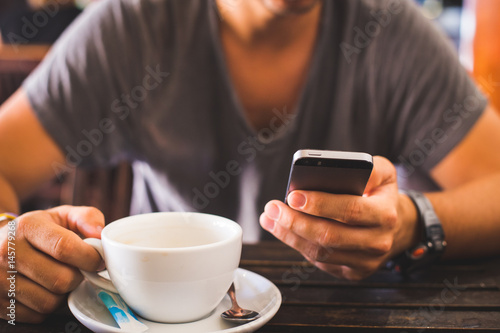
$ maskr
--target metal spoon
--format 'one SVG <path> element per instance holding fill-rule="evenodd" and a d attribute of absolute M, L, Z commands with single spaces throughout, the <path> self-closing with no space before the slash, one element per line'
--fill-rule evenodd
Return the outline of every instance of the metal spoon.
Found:
<path fill-rule="evenodd" d="M 234 283 L 233 283 L 227 292 L 230 298 L 232 303 L 232 307 L 228 310 L 222 313 L 221 316 L 224 319 L 232 322 L 241 323 L 252 321 L 256 319 L 260 316 L 258 312 L 241 308 L 236 301 Z"/>

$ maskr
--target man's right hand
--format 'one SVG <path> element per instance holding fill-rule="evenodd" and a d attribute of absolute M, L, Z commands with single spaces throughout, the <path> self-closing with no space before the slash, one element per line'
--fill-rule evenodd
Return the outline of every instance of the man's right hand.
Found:
<path fill-rule="evenodd" d="M 18 271 L 15 275 L 15 321 L 37 323 L 43 321 L 46 315 L 54 311 L 64 300 L 67 293 L 75 289 L 82 280 L 82 276 L 79 270 L 95 271 L 103 262 L 96 250 L 83 241 L 81 237 L 95 237 L 100 238 L 101 231 L 104 226 L 104 216 L 99 210 L 89 207 L 62 206 L 43 211 L 35 211 L 21 215 L 16 220 L 15 239 L 8 243 L 8 236 L 9 226 L 5 221 L 0 227 L 0 310 L 0 318 L 8 319 L 6 309 L 14 297 L 9 296 L 12 287 L 11 280 L 6 279 L 12 276 L 7 271 Z M 15 270 L 8 266 L 8 252 L 12 252 L 15 251 L 15 264 Z"/>

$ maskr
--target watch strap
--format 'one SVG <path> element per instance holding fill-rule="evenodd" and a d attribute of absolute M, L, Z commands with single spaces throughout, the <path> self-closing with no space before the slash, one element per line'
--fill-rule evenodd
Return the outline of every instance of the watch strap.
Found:
<path fill-rule="evenodd" d="M 446 247 L 445 235 L 440 221 L 433 208 L 432 204 L 423 193 L 416 191 L 406 191 L 405 193 L 412 201 L 417 209 L 418 221 L 421 225 L 423 230 L 422 241 L 414 247 L 404 252 L 395 259 L 392 266 L 398 271 L 405 273 L 411 273 L 411 272 L 429 265 L 439 260 Z"/>
<path fill-rule="evenodd" d="M 419 222 L 423 224 L 424 230 L 424 240 L 430 242 L 429 247 L 432 247 L 433 252 L 442 253 L 446 247 L 446 243 L 444 239 L 444 232 L 442 228 L 441 223 L 435 212 L 431 203 L 423 193 L 415 191 L 407 191 L 406 194 L 414 203 L 417 209 Z"/>

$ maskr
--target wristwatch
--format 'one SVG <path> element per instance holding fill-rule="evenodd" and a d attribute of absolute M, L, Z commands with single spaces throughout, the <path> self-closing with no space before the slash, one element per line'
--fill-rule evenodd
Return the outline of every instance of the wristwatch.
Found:
<path fill-rule="evenodd" d="M 418 222 L 422 225 L 423 233 L 422 241 L 414 247 L 404 252 L 394 259 L 392 266 L 396 271 L 404 273 L 409 273 L 427 266 L 439 260 L 447 245 L 441 223 L 435 212 L 431 203 L 421 192 L 413 191 L 407 191 L 403 192 L 413 201 L 417 210 Z"/>

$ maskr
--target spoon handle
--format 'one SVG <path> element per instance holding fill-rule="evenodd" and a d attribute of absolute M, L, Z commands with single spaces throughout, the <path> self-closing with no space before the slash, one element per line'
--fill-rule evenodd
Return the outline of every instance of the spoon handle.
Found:
<path fill-rule="evenodd" d="M 231 310 L 234 312 L 241 312 L 241 309 L 238 304 L 236 299 L 235 292 L 235 287 L 233 282 L 229 288 L 228 292 L 227 292 L 231 300 L 232 304 Z"/>

